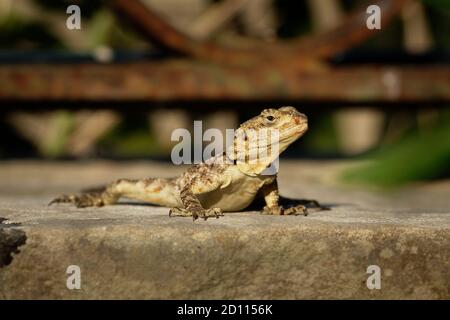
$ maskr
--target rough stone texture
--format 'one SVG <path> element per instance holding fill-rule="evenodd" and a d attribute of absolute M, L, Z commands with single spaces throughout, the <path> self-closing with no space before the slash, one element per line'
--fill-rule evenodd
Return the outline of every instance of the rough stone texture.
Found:
<path fill-rule="evenodd" d="M 338 185 L 334 181 L 335 174 L 343 164 L 330 162 L 281 162 L 280 184 L 282 195 L 298 198 L 314 198 L 332 206 L 332 211 L 313 212 L 307 217 L 262 216 L 255 212 L 229 213 L 223 218 L 192 222 L 190 218 L 168 218 L 168 209 L 127 202 L 114 206 L 97 209 L 78 209 L 64 205 L 47 208 L 46 204 L 53 196 L 124 177 L 171 176 L 178 174 L 183 169 L 159 163 L 91 162 L 78 163 L 18 162 L 0 162 L 0 215 L 13 223 L 22 223 L 19 227 L 12 225 L 2 230 L 22 230 L 26 235 L 26 244 L 22 245 L 10 264 L 0 268 L 0 298 L 19 298 L 36 299 L 57 298 L 74 299 L 119 298 L 224 299 L 233 298 L 259 299 L 396 298 L 450 299 L 450 212 L 449 203 L 450 181 L 421 185 L 389 193 L 376 193 Z M 382 290 L 369 290 L 366 286 L 366 268 L 374 263 L 382 268 Z M 82 290 L 67 290 L 66 285 L 68 265 L 81 266 Z"/>

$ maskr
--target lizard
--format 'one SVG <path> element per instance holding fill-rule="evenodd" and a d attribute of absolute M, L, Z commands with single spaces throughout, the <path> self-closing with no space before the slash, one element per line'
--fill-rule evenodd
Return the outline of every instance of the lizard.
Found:
<path fill-rule="evenodd" d="M 307 215 L 306 205 L 310 204 L 320 209 L 325 209 L 316 200 L 298 200 L 302 203 L 287 207 L 281 205 L 276 172 L 265 174 L 265 170 L 271 165 L 288 146 L 304 135 L 308 128 L 308 117 L 292 106 L 285 106 L 278 109 L 272 108 L 263 110 L 260 114 L 241 124 L 234 135 L 233 142 L 226 151 L 189 168 L 179 178 L 150 178 L 133 180 L 129 179 L 120 179 L 101 189 L 79 194 L 63 195 L 52 200 L 49 205 L 56 203 L 71 203 L 81 208 L 86 207 L 97 207 L 116 204 L 121 197 L 134 199 L 161 206 L 170 207 L 169 216 L 186 216 L 194 219 L 224 216 L 222 212 L 234 212 L 243 210 L 258 198 L 263 198 L 265 202 L 262 213 L 272 215 Z M 263 129 L 275 130 L 278 134 L 277 149 L 271 144 L 266 144 L 258 147 L 267 148 L 266 153 L 255 161 L 248 161 L 249 153 L 254 146 L 249 145 L 249 131 L 258 132 Z"/>

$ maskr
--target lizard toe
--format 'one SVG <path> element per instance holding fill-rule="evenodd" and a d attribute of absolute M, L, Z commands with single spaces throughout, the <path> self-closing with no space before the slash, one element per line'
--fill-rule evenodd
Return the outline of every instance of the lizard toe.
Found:
<path fill-rule="evenodd" d="M 76 201 L 76 196 L 72 195 L 62 195 L 52 200 L 48 203 L 48 206 L 50 206 L 54 204 L 65 203 L 75 203 Z"/>
<path fill-rule="evenodd" d="M 284 215 L 302 215 L 307 216 L 308 214 L 308 212 L 306 206 L 302 205 L 299 205 L 295 206 L 284 209 Z"/>
<path fill-rule="evenodd" d="M 200 212 L 200 216 L 205 220 L 206 220 L 211 217 L 215 217 L 218 218 L 221 216 L 223 216 L 222 210 L 219 208 L 211 208 L 209 209 L 201 210 Z"/>
<path fill-rule="evenodd" d="M 193 217 L 194 221 L 195 220 L 198 218 L 198 214 L 195 212 L 187 210 L 183 208 L 174 207 L 169 210 L 169 217 Z"/>

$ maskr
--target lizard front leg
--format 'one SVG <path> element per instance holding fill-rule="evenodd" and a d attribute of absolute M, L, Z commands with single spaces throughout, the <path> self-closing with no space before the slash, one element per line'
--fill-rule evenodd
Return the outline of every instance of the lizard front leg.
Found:
<path fill-rule="evenodd" d="M 193 220 L 195 220 L 200 217 L 206 220 L 210 217 L 214 217 L 218 218 L 223 215 L 221 208 L 204 208 L 198 199 L 197 195 L 208 192 L 210 192 L 220 187 L 221 183 L 213 178 L 209 180 L 204 178 L 202 179 L 194 179 L 186 183 L 181 182 L 180 191 L 180 198 L 184 208 L 177 207 L 170 209 L 169 216 L 179 216 L 188 217 L 192 216 Z"/>
<path fill-rule="evenodd" d="M 276 178 L 272 183 L 263 186 L 261 190 L 265 199 L 266 205 L 263 209 L 262 213 L 272 215 L 302 215 L 306 216 L 308 215 L 306 207 L 303 205 L 298 205 L 287 208 L 285 208 L 279 205 L 279 199 L 280 199 L 278 186 Z"/>

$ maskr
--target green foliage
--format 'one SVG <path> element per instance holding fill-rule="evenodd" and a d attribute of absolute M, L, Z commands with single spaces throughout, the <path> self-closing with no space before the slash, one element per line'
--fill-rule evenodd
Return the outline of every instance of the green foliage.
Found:
<path fill-rule="evenodd" d="M 73 130 L 74 124 L 74 117 L 70 112 L 62 110 L 63 111 L 56 111 L 52 116 L 52 122 L 50 126 L 51 130 L 44 140 L 43 138 L 41 143 L 38 147 L 40 153 L 46 157 L 51 158 L 57 158 L 65 153 L 66 148 L 70 135 Z"/>
<path fill-rule="evenodd" d="M 11 14 L 0 21 L 0 48 L 32 49 L 49 48 L 59 48 L 63 46 L 57 38 L 44 23 L 35 20 L 23 18 L 15 14 Z"/>
<path fill-rule="evenodd" d="M 450 174 L 450 119 L 442 124 L 426 132 L 421 132 L 411 135 L 400 142 L 370 157 L 371 163 L 357 168 L 353 168 L 343 173 L 343 180 L 350 182 L 358 182 L 383 187 L 393 187 L 414 181 L 420 181 L 439 178 L 446 175 Z"/>
<path fill-rule="evenodd" d="M 161 154 L 158 148 L 156 140 L 151 135 L 149 131 L 142 128 L 143 129 L 138 129 L 128 133 L 121 133 L 120 135 L 108 137 L 102 144 L 105 145 L 109 145 L 110 151 L 114 156 L 123 157 L 130 157 L 153 156 Z"/>
<path fill-rule="evenodd" d="M 302 136 L 303 143 L 309 151 L 319 154 L 330 154 L 339 152 L 339 147 L 333 114 L 325 114 L 318 117 L 310 117 L 309 131 L 303 138 Z"/>
<path fill-rule="evenodd" d="M 101 10 L 95 14 L 90 22 L 90 32 L 88 36 L 89 38 L 89 43 L 91 47 L 95 47 L 102 44 L 106 44 L 110 42 L 111 32 L 115 25 L 115 20 L 112 14 L 108 11 L 104 10 Z"/>
<path fill-rule="evenodd" d="M 428 5 L 433 6 L 439 9 L 443 9 L 450 10 L 450 0 L 422 0 L 424 4 Z"/>
<path fill-rule="evenodd" d="M 92 16 L 89 22 L 89 34 L 87 35 L 89 39 L 89 47 L 94 48 L 100 45 L 107 45 L 116 48 L 132 48 L 145 43 L 135 32 L 131 32 L 118 21 L 115 15 L 109 9 L 100 9 Z"/>
<path fill-rule="evenodd" d="M 106 154 L 109 156 L 126 157 L 137 157 L 161 155 L 161 151 L 155 138 L 150 132 L 146 118 L 139 115 L 125 115 L 122 122 L 99 140 L 99 146 L 101 150 L 106 150 Z"/>

